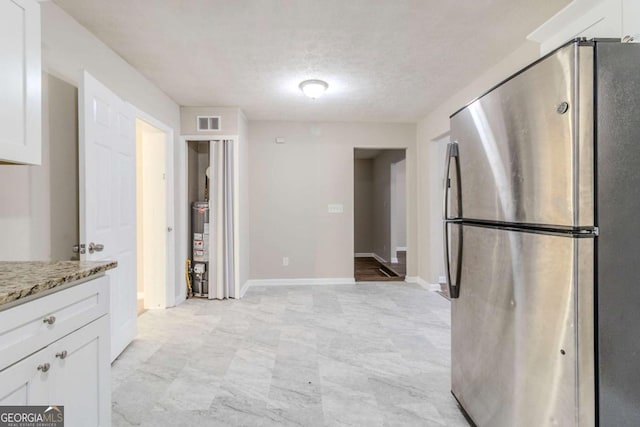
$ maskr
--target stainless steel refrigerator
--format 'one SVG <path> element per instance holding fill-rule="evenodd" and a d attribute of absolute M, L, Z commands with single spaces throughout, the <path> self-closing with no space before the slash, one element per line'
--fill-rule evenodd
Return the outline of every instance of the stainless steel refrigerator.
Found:
<path fill-rule="evenodd" d="M 447 148 L 444 211 L 446 271 L 452 304 L 452 392 L 472 422 L 481 427 L 602 426 L 640 426 L 640 45 L 610 40 L 574 40 L 527 67 L 451 116 L 451 143 Z"/>

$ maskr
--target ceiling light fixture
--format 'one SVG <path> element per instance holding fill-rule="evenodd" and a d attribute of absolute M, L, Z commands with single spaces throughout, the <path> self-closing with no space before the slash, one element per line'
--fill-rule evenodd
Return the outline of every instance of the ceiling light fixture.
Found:
<path fill-rule="evenodd" d="M 300 83 L 299 87 L 304 94 L 308 97 L 315 99 L 321 96 L 328 88 L 328 83 L 321 80 L 314 79 L 312 80 L 307 80 Z"/>

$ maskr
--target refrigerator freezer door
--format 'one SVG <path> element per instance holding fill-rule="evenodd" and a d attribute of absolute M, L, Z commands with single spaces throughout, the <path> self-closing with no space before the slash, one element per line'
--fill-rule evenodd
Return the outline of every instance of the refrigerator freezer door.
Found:
<path fill-rule="evenodd" d="M 573 43 L 532 65 L 455 114 L 451 119 L 451 136 L 458 144 L 461 194 L 456 194 L 455 185 L 450 188 L 452 200 L 461 199 L 462 210 L 457 212 L 453 205 L 450 216 L 467 219 L 513 223 L 575 227 L 594 227 L 593 130 L 593 47 Z"/>
<path fill-rule="evenodd" d="M 452 266 L 459 265 L 459 299 L 452 299 L 452 392 L 478 427 L 593 426 L 595 414 L 593 296 L 593 273 L 594 239 L 565 237 L 480 227 L 450 223 Z M 463 248 L 459 257 L 456 245 L 462 241 Z"/>

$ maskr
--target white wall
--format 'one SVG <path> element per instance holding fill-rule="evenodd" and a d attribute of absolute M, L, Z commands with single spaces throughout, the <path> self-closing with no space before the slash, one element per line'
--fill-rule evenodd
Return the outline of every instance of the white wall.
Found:
<path fill-rule="evenodd" d="M 187 197 L 186 201 L 188 205 L 186 208 L 187 209 L 190 216 L 190 206 L 193 201 L 197 201 L 199 198 L 198 173 L 198 142 L 189 142 L 187 145 L 187 175 L 186 179 L 187 183 L 187 187 L 186 191 Z M 191 237 L 187 237 L 187 241 L 191 241 Z M 189 231 L 189 236 L 191 235 Z"/>
<path fill-rule="evenodd" d="M 391 219 L 390 223 L 391 227 L 391 246 L 390 244 L 392 262 L 397 262 L 397 249 L 406 247 L 406 160 L 404 159 L 391 164 Z"/>
<path fill-rule="evenodd" d="M 395 249 L 392 239 L 392 176 L 391 169 L 393 164 L 405 159 L 405 154 L 404 150 L 385 150 L 373 159 L 373 248 L 373 252 L 387 262 L 391 262 L 392 254 L 395 258 Z M 407 221 L 402 221 L 405 225 Z"/>
<path fill-rule="evenodd" d="M 204 201 L 207 190 L 207 181 L 206 172 L 210 165 L 210 147 L 208 142 L 201 142 L 197 144 L 198 151 L 197 154 L 197 192 L 195 201 Z M 209 191 L 211 191 L 211 186 L 209 183 Z"/>
<path fill-rule="evenodd" d="M 72 254 L 72 246 L 79 243 L 78 177 L 78 119 L 77 88 L 52 76 L 48 76 L 47 93 L 49 107 L 47 111 L 48 119 L 48 127 L 46 131 L 48 135 L 50 168 L 48 188 L 50 199 L 50 211 L 51 259 L 58 260 L 67 260 L 78 255 Z M 43 129 L 47 128 L 47 121 L 43 118 Z"/>
<path fill-rule="evenodd" d="M 416 196 L 416 154 L 415 150 L 416 128 L 413 124 L 351 123 L 251 121 L 249 125 L 249 149 L 250 181 L 251 279 L 306 278 L 353 278 L 354 229 L 353 222 L 354 147 L 371 148 L 407 148 L 408 239 L 409 254 L 408 261 L 409 276 L 415 275 Z M 327 204 L 343 204 L 344 213 L 327 213 Z M 289 267 L 282 266 L 282 256 L 289 256 Z M 275 144 L 275 137 L 285 137 L 285 144 Z"/>
<path fill-rule="evenodd" d="M 355 159 L 354 164 L 354 253 L 374 253 L 373 234 L 373 159 Z"/>
<path fill-rule="evenodd" d="M 14 260 L 69 260 L 73 255 L 71 249 L 78 241 L 77 98 L 77 91 L 73 86 L 43 72 L 42 77 L 42 166 L 0 165 L 0 259 L 5 261 Z"/>
<path fill-rule="evenodd" d="M 77 87 L 84 69 L 128 102 L 175 130 L 175 151 L 181 148 L 178 142 L 180 123 L 180 114 L 178 105 L 135 69 L 55 4 L 51 2 L 41 2 L 42 49 L 43 70 Z M 36 204 L 48 197 L 48 181 L 39 176 L 49 174 L 46 166 L 31 170 L 24 169 L 3 173 L 19 175 L 10 180 L 5 176 L 0 181 L 0 194 L 10 207 L 0 214 L 0 232 L 4 236 L 17 232 L 24 237 L 18 241 L 3 238 L 0 242 L 0 259 L 49 259 L 52 255 L 42 249 L 40 242 L 33 242 L 31 236 L 49 235 L 52 225 L 49 220 L 34 220 L 34 212 L 44 213 Z M 175 281 L 177 295 L 184 283 L 182 268 L 176 268 Z M 176 219 L 174 236 L 183 235 L 187 232 L 180 227 L 185 222 Z M 182 242 L 182 249 L 176 251 L 178 265 L 183 265 L 182 254 L 186 249 L 186 244 Z M 49 115 L 48 106 L 44 105 L 43 117 Z M 174 163 L 175 177 L 179 176 L 178 164 Z M 55 100 L 49 99 L 52 108 L 57 105 Z M 44 98 L 49 97 L 44 88 Z M 176 192 L 181 188 L 176 184 Z M 51 218 L 48 212 L 45 217 Z"/>

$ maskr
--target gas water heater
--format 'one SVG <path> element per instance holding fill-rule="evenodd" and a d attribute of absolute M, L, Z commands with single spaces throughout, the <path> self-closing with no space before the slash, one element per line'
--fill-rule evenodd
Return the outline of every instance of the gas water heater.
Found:
<path fill-rule="evenodd" d="M 192 290 L 193 296 L 206 297 L 209 291 L 208 281 L 209 265 L 209 202 L 205 201 L 198 201 L 192 203 L 192 213 L 191 217 L 192 229 L 192 258 L 191 262 Z"/>

